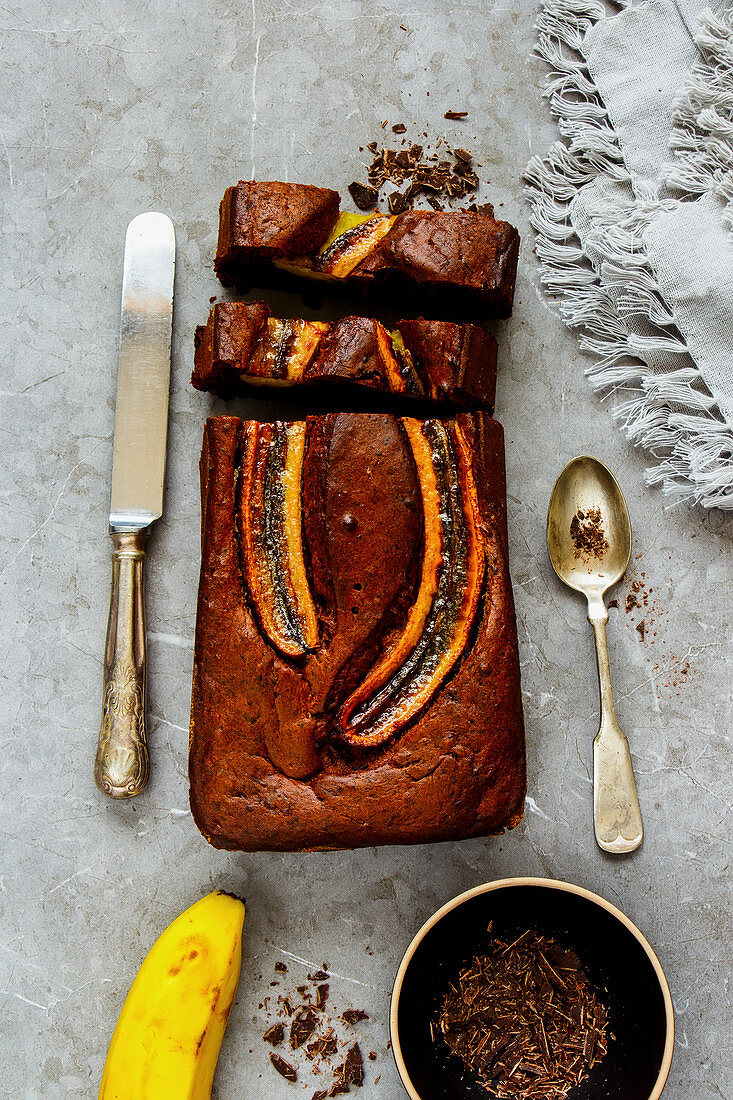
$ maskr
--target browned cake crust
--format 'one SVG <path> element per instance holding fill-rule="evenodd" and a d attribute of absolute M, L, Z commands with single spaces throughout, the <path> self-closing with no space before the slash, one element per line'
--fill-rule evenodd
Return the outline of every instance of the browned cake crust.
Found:
<path fill-rule="evenodd" d="M 219 246 L 216 259 L 217 272 L 220 262 L 220 252 L 225 249 L 228 263 L 246 262 L 251 257 L 289 258 L 316 251 L 328 237 L 338 217 L 340 199 L 337 192 L 315 186 L 274 182 L 243 181 L 227 189 L 220 205 Z"/>
<path fill-rule="evenodd" d="M 525 759 L 515 620 L 507 561 L 503 435 L 501 427 L 484 414 L 460 414 L 456 420 L 419 421 L 382 414 L 335 414 L 270 425 L 221 416 L 207 421 L 201 462 L 203 546 L 196 633 L 190 751 L 191 808 L 199 829 L 215 847 L 251 850 L 323 849 L 443 840 L 490 834 L 519 822 L 525 791 Z"/>
<path fill-rule="evenodd" d="M 497 346 L 493 337 L 478 326 L 420 319 L 399 322 L 394 336 L 373 318 L 348 317 L 336 322 L 281 321 L 272 317 L 268 306 L 262 302 L 221 302 L 211 309 L 207 325 L 196 328 L 193 387 L 226 398 L 248 391 L 254 385 L 266 385 L 335 383 L 363 386 L 386 393 L 493 409 L 496 383 Z"/>
<path fill-rule="evenodd" d="M 385 300 L 399 290 L 403 302 L 411 296 L 420 301 L 422 310 L 460 316 L 479 314 L 506 317 L 512 312 L 520 237 L 514 226 L 479 211 L 409 211 L 393 216 L 376 214 L 361 224 L 347 229 L 323 250 L 337 221 L 339 199 L 335 192 L 305 185 L 241 181 L 226 192 L 220 208 L 220 225 L 215 270 L 223 285 L 303 285 L 303 279 L 326 280 L 328 293 L 358 293 L 371 299 Z"/>

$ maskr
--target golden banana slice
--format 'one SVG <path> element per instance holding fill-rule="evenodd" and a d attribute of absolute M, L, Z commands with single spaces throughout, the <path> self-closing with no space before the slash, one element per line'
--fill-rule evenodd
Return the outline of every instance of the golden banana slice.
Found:
<path fill-rule="evenodd" d="M 201 899 L 172 922 L 155 943 L 142 964 L 125 1001 L 110 1044 L 98 1100 L 209 1100 L 217 1059 L 240 974 L 242 930 L 245 912 L 244 902 L 217 890 Z"/>

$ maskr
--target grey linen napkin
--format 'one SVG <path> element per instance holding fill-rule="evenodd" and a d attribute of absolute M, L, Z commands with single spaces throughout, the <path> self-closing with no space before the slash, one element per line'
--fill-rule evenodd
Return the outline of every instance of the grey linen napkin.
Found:
<path fill-rule="evenodd" d="M 733 510 L 733 239 L 730 234 L 733 154 L 733 2 L 705 12 L 699 0 L 644 0 L 615 14 L 600 0 L 549 0 L 538 22 L 538 51 L 551 65 L 547 94 L 565 141 L 556 143 L 544 158 L 533 158 L 525 174 L 546 288 L 559 297 L 561 313 L 594 360 L 587 373 L 594 388 L 615 394 L 614 416 L 631 441 L 649 450 L 659 461 L 647 471 L 647 481 L 682 499 Z"/>

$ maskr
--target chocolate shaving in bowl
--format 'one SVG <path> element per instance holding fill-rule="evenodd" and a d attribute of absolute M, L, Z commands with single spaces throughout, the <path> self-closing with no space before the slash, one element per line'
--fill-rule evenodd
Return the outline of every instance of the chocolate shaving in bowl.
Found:
<path fill-rule="evenodd" d="M 599 507 L 592 507 L 584 511 L 579 508 L 570 523 L 570 535 L 574 545 L 574 556 L 587 558 L 591 557 L 602 558 L 609 545 L 602 524 L 602 515 Z"/>
<path fill-rule="evenodd" d="M 572 1088 L 587 1078 L 590 1071 L 608 1052 L 607 1012 L 599 1002 L 576 954 L 537 932 L 529 930 L 510 943 L 498 937 L 489 944 L 486 954 L 475 957 L 461 972 L 457 982 L 446 994 L 437 1023 L 430 1028 L 436 1042 L 441 1034 L 450 1049 L 475 1074 L 480 1084 L 498 1098 L 521 1100 L 563 1100 Z"/>

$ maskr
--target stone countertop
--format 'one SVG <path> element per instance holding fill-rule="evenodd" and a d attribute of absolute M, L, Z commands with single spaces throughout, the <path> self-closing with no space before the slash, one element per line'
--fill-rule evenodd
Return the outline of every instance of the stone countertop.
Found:
<path fill-rule="evenodd" d="M 262 1004 L 277 961 L 287 962 L 291 983 L 328 961 L 334 1014 L 354 1005 L 371 1016 L 357 1031 L 370 1060 L 362 1100 L 402 1095 L 387 1046 L 387 997 L 400 956 L 423 919 L 455 893 L 491 878 L 528 874 L 570 879 L 604 895 L 635 919 L 659 954 L 673 991 L 678 1029 L 668 1100 L 705 1100 L 733 1095 L 729 1030 L 731 801 L 730 710 L 730 528 L 721 516 L 672 505 L 643 484 L 644 458 L 631 450 L 583 379 L 584 359 L 540 292 L 520 178 L 529 154 L 545 149 L 556 134 L 541 96 L 543 69 L 531 56 L 537 4 L 474 0 L 343 0 L 308 4 L 285 0 L 99 4 L 9 0 L 0 13 L 3 89 L 0 125 L 4 258 L 1 280 L 3 341 L 0 585 L 2 593 L 0 960 L 3 1093 L 46 1100 L 96 1095 L 107 1044 L 125 993 L 145 952 L 169 920 L 205 892 L 220 885 L 247 897 L 244 971 L 218 1069 L 215 1096 L 268 1100 L 313 1095 L 318 1078 L 291 1086 L 272 1071 L 261 1036 L 267 1021 Z M 381 136 L 384 119 L 471 148 L 481 163 L 482 197 L 519 226 L 524 238 L 514 318 L 495 326 L 501 349 L 497 413 L 506 430 L 511 548 L 521 650 L 529 761 L 528 808 L 522 825 L 504 837 L 435 846 L 308 855 L 240 855 L 215 852 L 199 836 L 187 808 L 186 754 L 198 552 L 197 464 L 203 417 L 220 406 L 189 389 L 193 332 L 219 288 L 212 273 L 217 204 L 226 184 L 252 176 L 315 182 L 343 190 L 363 169 L 359 146 Z M 178 254 L 166 512 L 150 539 L 148 617 L 152 780 L 143 797 L 116 805 L 99 795 L 92 780 L 110 569 L 107 529 L 122 247 L 127 220 L 148 207 L 165 210 L 177 226 Z M 598 708 L 591 633 L 581 603 L 554 580 L 544 549 L 545 509 L 554 478 L 568 458 L 590 450 L 613 467 L 627 495 L 634 528 L 633 567 L 648 596 L 644 640 L 623 605 L 630 584 L 621 585 L 608 628 L 620 719 L 631 741 L 646 829 L 645 845 L 629 859 L 607 858 L 592 840 L 590 766 Z M 464 124 L 444 121 L 447 109 L 469 111 Z"/>

